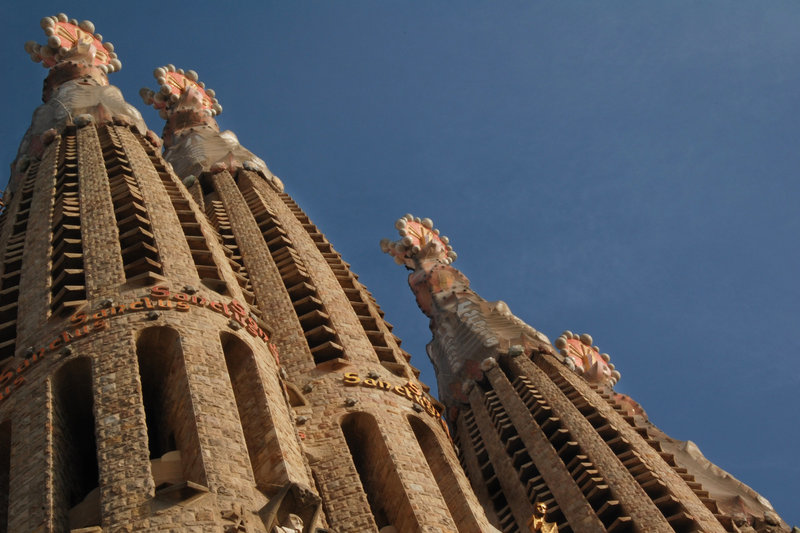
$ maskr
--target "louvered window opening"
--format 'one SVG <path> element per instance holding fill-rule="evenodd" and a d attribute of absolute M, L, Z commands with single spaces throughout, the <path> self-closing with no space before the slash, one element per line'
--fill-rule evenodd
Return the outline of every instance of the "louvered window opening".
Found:
<path fill-rule="evenodd" d="M 55 196 L 52 211 L 52 244 L 51 289 L 51 312 L 56 313 L 68 313 L 86 302 L 86 292 L 81 233 L 78 160 L 77 155 L 77 141 L 74 131 L 64 134 L 59 150 L 58 162 L 55 183 Z"/>
<path fill-rule="evenodd" d="M 658 474 L 650 469 L 639 453 L 635 450 L 631 444 L 608 419 L 593 406 L 589 400 L 555 369 L 543 368 L 550 378 L 571 402 L 583 415 L 632 476 L 654 503 L 673 529 L 678 533 L 697 531 L 700 527 L 695 518 L 688 512 L 680 501 L 671 492 L 666 482 L 662 480 Z M 660 456 L 669 463 L 674 463 L 674 456 L 661 451 Z M 614 403 L 614 409 L 623 415 L 621 406 Z"/>
<path fill-rule="evenodd" d="M 487 390 L 483 396 L 483 402 L 501 442 L 505 444 L 505 450 L 531 503 L 542 502 L 546 504 L 548 509 L 547 514 L 548 521 L 559 523 L 559 531 L 565 533 L 572 531 L 555 499 L 543 479 L 538 469 L 527 451 L 523 442 L 494 390 Z M 562 461 L 566 459 L 573 460 L 576 455 L 577 443 L 568 439 L 569 433 L 560 431 L 554 433 L 549 439 L 557 451 Z"/>
<path fill-rule="evenodd" d="M 230 219 L 221 200 L 212 200 L 207 202 L 206 207 L 206 215 L 218 234 L 231 267 L 247 303 L 254 306 L 257 304 L 249 274 L 243 262 L 242 254 L 239 248 L 234 235 Z"/>
<path fill-rule="evenodd" d="M 336 359 L 344 358 L 344 351 L 316 288 L 311 279 L 303 260 L 294 247 L 275 214 L 267 206 L 257 191 L 251 186 L 242 191 L 246 202 L 257 223 L 290 298 L 303 329 L 308 346 L 317 365 Z"/>
<path fill-rule="evenodd" d="M 38 161 L 30 164 L 20 192 L 21 196 L 19 207 L 13 220 L 13 225 L 5 249 L 0 279 L 0 363 L 14 356 L 16 347 L 19 292 L 19 286 L 21 277 L 23 253 L 36 176 L 38 172 L 39 165 Z"/>
<path fill-rule="evenodd" d="M 734 531 L 731 517 L 723 514 L 716 500 L 710 496 L 709 492 L 703 488 L 702 484 L 696 480 L 695 476 L 689 473 L 687 469 L 678 465 L 672 454 L 665 453 L 660 442 L 650 432 L 651 423 L 645 421 L 640 423 L 637 419 L 630 415 L 622 416 L 645 440 L 653 449 L 657 451 L 672 469 L 682 478 L 695 494 L 714 515 L 715 517 L 727 531 Z M 616 401 L 609 391 L 596 384 L 590 384 L 591 388 L 596 392 L 614 409 L 618 410 Z"/>
<path fill-rule="evenodd" d="M 503 491 L 480 433 L 474 414 L 470 408 L 463 407 L 463 414 L 461 418 L 472 449 L 476 457 L 481 476 L 499 523 L 500 528 L 503 533 L 515 533 L 520 531 Z"/>
<path fill-rule="evenodd" d="M 403 377 L 409 377 L 406 370 L 407 365 L 399 362 L 396 358 L 394 349 L 389 345 L 385 335 L 381 330 L 378 324 L 379 319 L 371 314 L 368 298 L 377 309 L 377 304 L 371 294 L 357 282 L 358 276 L 349 269 L 350 265 L 342 259 L 340 254 L 334 250 L 330 243 L 316 225 L 312 223 L 296 202 L 286 193 L 277 194 L 306 230 L 325 259 L 343 290 L 376 354 L 382 365 L 394 374 Z M 406 361 L 410 360 L 411 355 L 402 350 Z M 414 375 L 419 377 L 419 371 L 411 366 Z M 393 336 L 396 343 L 399 347 L 401 341 L 398 337 Z M 391 331 L 392 325 L 384 321 L 387 328 Z"/>
<path fill-rule="evenodd" d="M 112 126 L 102 126 L 98 131 L 110 187 L 115 216 L 117 223 L 124 271 L 127 283 L 150 284 L 163 279 L 163 269 L 148 212 L 137 180 L 134 175 L 118 134 Z"/>
<path fill-rule="evenodd" d="M 191 207 L 190 201 L 183 195 L 178 184 L 167 169 L 164 160 L 144 138 L 139 137 L 139 141 L 157 172 L 166 190 L 172 205 L 178 217 L 195 266 L 199 277 L 204 285 L 221 294 L 227 294 L 227 286 L 220 273 L 205 236 L 202 231 L 200 223 Z"/>

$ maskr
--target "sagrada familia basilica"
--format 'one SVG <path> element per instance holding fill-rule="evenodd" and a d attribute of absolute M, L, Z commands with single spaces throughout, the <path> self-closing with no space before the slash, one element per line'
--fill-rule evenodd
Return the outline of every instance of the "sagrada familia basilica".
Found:
<path fill-rule="evenodd" d="M 46 41 L 26 43 L 27 53 L 48 68 L 42 100 L 20 145 L 0 213 L 0 532 L 77 532 L 162 531 L 279 533 L 702 532 L 774 533 L 791 531 L 763 497 L 707 460 L 691 443 L 674 440 L 654 426 L 636 400 L 613 390 L 621 375 L 588 335 L 567 332 L 553 341 L 515 316 L 503 302 L 486 302 L 454 265 L 455 251 L 429 219 L 405 215 L 394 223 L 399 235 L 381 242 L 382 249 L 409 272 L 409 286 L 434 335 L 427 349 L 436 371 L 438 398 L 431 395 L 372 295 L 262 160 L 242 146 L 231 131 L 220 131 L 214 117 L 222 110 L 215 96 L 192 71 L 168 65 L 155 69 L 156 85 L 140 94 L 164 119 L 163 135 L 154 133 L 108 77 L 122 66 L 112 45 L 103 42 L 91 23 L 60 14 L 41 19 Z"/>

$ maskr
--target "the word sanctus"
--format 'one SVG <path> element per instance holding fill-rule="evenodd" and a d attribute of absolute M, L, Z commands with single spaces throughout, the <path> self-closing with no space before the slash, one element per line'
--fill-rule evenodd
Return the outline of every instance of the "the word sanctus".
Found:
<path fill-rule="evenodd" d="M 409 382 L 402 386 L 396 386 L 381 379 L 366 378 L 362 380 L 356 372 L 349 372 L 344 374 L 343 381 L 346 386 L 361 386 L 371 388 L 375 388 L 393 392 L 399 396 L 403 396 L 421 406 L 428 414 L 437 418 L 442 417 L 433 404 L 420 389 L 416 384 Z"/>
<path fill-rule="evenodd" d="M 183 292 L 171 292 L 168 287 L 158 286 L 150 289 L 149 295 L 133 301 L 108 306 L 92 312 L 79 311 L 70 317 L 70 326 L 53 338 L 45 345 L 30 351 L 16 367 L 11 367 L 0 373 L 0 402 L 4 401 L 13 391 L 24 383 L 26 371 L 44 358 L 47 353 L 54 352 L 93 333 L 109 328 L 108 319 L 128 314 L 144 311 L 152 311 L 175 310 L 181 312 L 187 312 L 193 307 L 207 308 L 228 318 L 240 326 L 251 335 L 267 344 L 274 357 L 278 360 L 277 348 L 269 341 L 269 336 L 249 314 L 244 306 L 234 299 L 227 303 L 208 299 L 200 295 Z"/>

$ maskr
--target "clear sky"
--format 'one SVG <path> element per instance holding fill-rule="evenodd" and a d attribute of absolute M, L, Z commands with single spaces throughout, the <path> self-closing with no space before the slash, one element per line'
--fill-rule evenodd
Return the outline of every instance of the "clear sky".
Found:
<path fill-rule="evenodd" d="M 590 333 L 623 374 L 618 389 L 638 399 L 655 423 L 673 437 L 694 440 L 707 457 L 766 496 L 789 523 L 800 525 L 800 465 L 798 461 L 800 365 L 800 253 L 799 106 L 800 3 L 787 1 L 557 2 L 204 2 L 71 2 L 4 2 L 2 45 L 4 120 L 0 122 L 0 157 L 6 170 L 38 103 L 45 70 L 28 60 L 22 45 L 27 40 L 45 41 L 39 18 L 66 10 L 70 17 L 93 20 L 99 33 L 115 44 L 124 68 L 110 78 L 143 113 L 149 126 L 160 133 L 163 123 L 137 96 L 140 86 L 157 87 L 151 70 L 166 63 L 196 69 L 225 108 L 218 121 L 265 161 L 374 294 L 429 385 L 435 382 L 423 348 L 431 336 L 406 284 L 406 272 L 379 251 L 381 237 L 396 238 L 394 220 L 407 212 L 432 218 L 460 254 L 456 263 L 486 300 L 506 300 L 513 312 L 554 340 L 564 329 Z"/>

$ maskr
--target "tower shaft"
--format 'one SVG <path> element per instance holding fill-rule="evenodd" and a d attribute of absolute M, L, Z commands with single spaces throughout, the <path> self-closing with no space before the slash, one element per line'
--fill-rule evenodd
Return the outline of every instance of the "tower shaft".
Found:
<path fill-rule="evenodd" d="M 409 284 L 420 308 L 429 318 L 433 338 L 427 350 L 436 370 L 440 393 L 447 406 L 463 466 L 492 522 L 504 532 L 533 531 L 617 532 L 630 531 L 664 532 L 789 531 L 765 499 L 708 461 L 691 442 L 675 441 L 652 425 L 640 405 L 612 388 L 621 377 L 607 354 L 601 354 L 589 335 L 576 335 L 567 331 L 555 341 L 558 352 L 546 337 L 512 314 L 504 302 L 487 302 L 469 287 L 469 280 L 451 265 L 456 258 L 448 239 L 435 230 L 431 220 L 406 215 L 395 223 L 402 239 L 382 242 L 382 249 L 410 269 Z"/>

